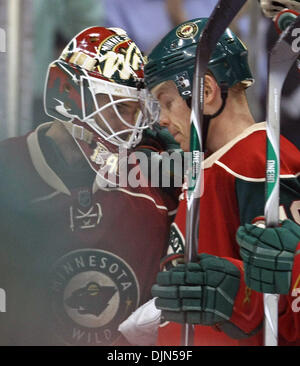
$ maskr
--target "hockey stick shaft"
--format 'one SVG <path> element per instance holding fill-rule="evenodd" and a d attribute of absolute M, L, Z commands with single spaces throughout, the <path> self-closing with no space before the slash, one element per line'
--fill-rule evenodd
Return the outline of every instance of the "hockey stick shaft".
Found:
<path fill-rule="evenodd" d="M 187 208 L 186 225 L 186 238 L 185 261 L 195 261 L 197 256 L 198 247 L 200 212 L 200 201 L 201 191 L 203 184 L 203 176 L 201 168 L 204 154 L 203 147 L 202 135 L 204 100 L 204 79 L 210 57 L 215 48 L 216 43 L 247 0 L 219 0 L 212 13 L 202 33 L 197 45 L 194 76 L 193 81 L 192 106 L 191 115 L 190 150 L 192 154 L 189 171 L 188 180 Z M 184 324 L 182 331 L 182 345 L 192 345 L 193 341 L 193 329 L 189 324 Z"/>
<path fill-rule="evenodd" d="M 273 227 L 279 225 L 279 208 L 280 174 L 280 108 L 281 94 L 284 81 L 291 67 L 295 62 L 300 53 L 300 48 L 295 47 L 293 36 L 295 28 L 300 30 L 300 16 L 296 21 L 285 30 L 273 48 L 269 56 L 268 90 L 267 105 L 267 137 L 266 160 L 266 178 L 265 193 L 266 197 L 265 208 L 266 227 Z M 267 346 L 276 346 L 278 343 L 278 306 L 279 294 L 270 294 L 264 293 L 264 312 L 265 316 L 264 325 L 264 344 Z"/>

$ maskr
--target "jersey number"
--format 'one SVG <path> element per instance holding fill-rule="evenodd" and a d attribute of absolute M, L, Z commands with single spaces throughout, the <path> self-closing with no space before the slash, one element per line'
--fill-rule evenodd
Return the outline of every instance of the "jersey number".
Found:
<path fill-rule="evenodd" d="M 294 221 L 299 225 L 300 225 L 300 200 L 296 201 L 293 201 L 289 209 Z M 280 219 L 283 220 L 288 219 L 285 209 L 283 205 L 281 205 L 280 208 Z"/>

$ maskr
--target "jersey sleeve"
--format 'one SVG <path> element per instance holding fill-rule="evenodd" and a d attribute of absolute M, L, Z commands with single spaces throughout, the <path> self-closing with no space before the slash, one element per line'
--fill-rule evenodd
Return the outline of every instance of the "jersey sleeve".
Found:
<path fill-rule="evenodd" d="M 240 259 L 238 246 L 235 239 L 236 229 L 240 224 L 238 203 L 235 192 L 235 180 L 233 176 L 219 166 L 216 165 L 204 171 L 204 187 L 203 194 L 200 200 L 200 216 L 199 239 L 199 245 L 198 247 L 199 253 L 205 253 L 220 256 L 226 256 Z"/>

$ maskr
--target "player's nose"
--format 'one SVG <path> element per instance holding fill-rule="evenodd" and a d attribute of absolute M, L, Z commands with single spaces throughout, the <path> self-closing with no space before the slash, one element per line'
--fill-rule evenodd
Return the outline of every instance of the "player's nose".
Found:
<path fill-rule="evenodd" d="M 167 114 L 168 113 L 166 113 L 162 110 L 161 109 L 160 118 L 159 124 L 163 127 L 169 127 L 171 122 Z"/>

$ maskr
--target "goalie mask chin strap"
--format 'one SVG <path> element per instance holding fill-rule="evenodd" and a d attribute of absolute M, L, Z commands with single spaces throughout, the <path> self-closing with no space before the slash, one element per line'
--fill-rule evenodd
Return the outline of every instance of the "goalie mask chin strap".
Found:
<path fill-rule="evenodd" d="M 64 125 L 64 126 L 68 131 L 74 139 L 78 139 L 85 142 L 89 145 L 92 143 L 93 139 L 93 133 L 82 126 L 77 125 L 72 123 L 73 122 L 68 122 L 58 121 Z"/>
<path fill-rule="evenodd" d="M 205 151 L 206 149 L 206 142 L 208 131 L 209 124 L 211 119 L 215 118 L 220 115 L 223 111 L 225 107 L 228 94 L 228 84 L 226 83 L 222 83 L 220 84 L 221 94 L 222 104 L 217 112 L 211 115 L 204 114 L 203 117 L 202 135 L 203 141 L 203 145 Z M 187 99 L 189 100 L 186 100 L 188 106 L 191 108 L 191 98 Z"/>

